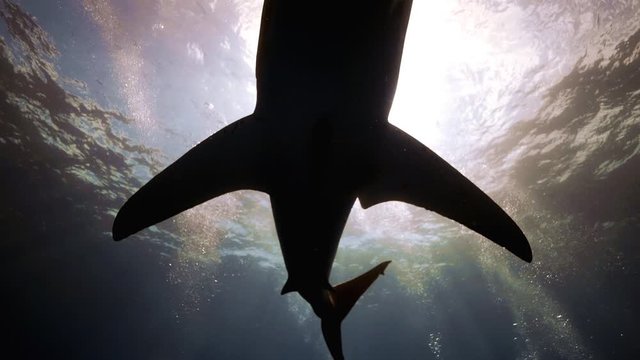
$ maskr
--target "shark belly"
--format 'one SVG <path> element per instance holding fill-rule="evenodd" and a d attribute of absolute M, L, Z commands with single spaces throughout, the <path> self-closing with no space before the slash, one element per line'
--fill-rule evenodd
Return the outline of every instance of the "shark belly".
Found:
<path fill-rule="evenodd" d="M 330 197 L 322 196 L 328 194 L 316 188 L 311 188 L 300 191 L 294 191 L 295 194 L 305 199 L 305 203 L 313 201 L 313 208 L 306 207 L 301 209 L 301 201 L 292 201 L 290 193 L 281 197 L 277 192 L 271 195 L 271 205 L 281 250 L 289 278 L 284 292 L 296 291 L 301 293 L 323 289 L 330 289 L 329 277 L 341 235 L 351 209 L 355 200 L 355 191 L 351 193 L 337 194 L 333 193 Z"/>
<path fill-rule="evenodd" d="M 282 292 L 298 291 L 321 319 L 323 336 L 334 359 L 343 359 L 340 324 L 360 297 L 385 270 L 389 262 L 383 262 L 361 275 L 335 287 L 329 284 L 329 277 L 340 239 L 350 211 L 356 199 L 366 208 L 387 201 L 401 201 L 438 213 L 479 233 L 528 262 L 532 261 L 532 252 L 526 237 L 512 219 L 488 196 L 444 160 L 409 135 L 388 123 L 387 118 L 395 91 L 411 0 L 330 0 L 314 2 L 295 0 L 265 0 L 261 26 L 256 71 L 258 97 L 254 113 L 227 126 L 195 146 L 133 194 L 119 211 L 113 225 L 113 238 L 119 240 L 208 200 L 236 190 L 251 189 L 269 194 L 280 246 L 289 277 Z"/>
<path fill-rule="evenodd" d="M 313 2 L 304 2 L 292 0 L 267 0 L 264 5 L 256 69 L 257 85 L 257 98 L 256 113 L 267 113 L 271 115 L 281 113 L 302 115 L 296 121 L 305 121 L 306 112 L 311 111 L 327 114 L 336 111 L 352 115 L 350 121 L 366 121 L 386 119 L 395 91 L 411 0 L 360 0 Z"/>
<path fill-rule="evenodd" d="M 300 124 L 296 124 L 299 131 L 295 136 L 279 136 L 279 149 L 273 156 L 278 167 L 274 169 L 270 183 L 274 184 L 269 191 L 274 219 L 282 253 L 289 276 L 289 291 L 297 291 L 302 287 L 327 288 L 331 268 L 345 223 L 357 196 L 358 190 L 365 184 L 372 167 L 367 144 L 374 144 L 368 131 L 352 134 L 340 127 L 344 122 L 338 119 L 320 117 L 310 126 L 304 127 Z"/>

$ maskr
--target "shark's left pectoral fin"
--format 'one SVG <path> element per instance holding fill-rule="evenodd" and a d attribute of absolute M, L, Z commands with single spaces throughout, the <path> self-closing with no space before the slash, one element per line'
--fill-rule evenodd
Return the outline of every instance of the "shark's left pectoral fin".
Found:
<path fill-rule="evenodd" d="M 362 206 L 366 208 L 383 202 L 396 200 L 412 204 L 438 213 L 464 225 L 507 249 L 520 258 L 528 262 L 532 261 L 532 251 L 524 234 L 512 219 L 487 195 L 464 176 L 436 154 L 418 141 L 394 126 L 390 124 L 388 129 L 382 136 L 374 162 L 372 179 L 360 191 L 358 195 Z"/>
<path fill-rule="evenodd" d="M 263 125 L 258 118 L 250 115 L 229 125 L 200 143 L 148 182 L 125 203 L 116 216 L 113 227 L 113 239 L 119 240 L 215 197 L 237 190 L 248 189 L 267 191 L 264 167 L 267 166 L 265 161 L 268 156 L 265 150 Z"/>

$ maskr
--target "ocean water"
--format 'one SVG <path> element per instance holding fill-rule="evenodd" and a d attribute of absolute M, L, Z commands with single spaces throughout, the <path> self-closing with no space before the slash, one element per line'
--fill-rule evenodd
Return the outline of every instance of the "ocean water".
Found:
<path fill-rule="evenodd" d="M 0 223 L 3 351 L 27 359 L 329 359 L 316 317 L 298 295 L 278 295 L 286 277 L 266 194 L 246 191 L 224 195 L 119 243 L 111 241 L 111 223 L 122 202 L 150 178 L 199 141 L 253 110 L 255 49 L 262 2 L 255 1 L 0 0 Z M 344 349 L 347 359 L 635 359 L 638 355 L 640 271 L 640 1 L 430 1 L 415 0 L 407 37 L 399 86 L 390 119 L 445 158 L 486 191 L 513 216 L 531 242 L 535 260 L 529 265 L 467 229 L 424 210 L 399 203 L 381 204 L 365 211 L 357 203 L 350 215 L 334 267 L 332 283 L 347 280 L 385 259 L 394 261 L 343 323 Z"/>

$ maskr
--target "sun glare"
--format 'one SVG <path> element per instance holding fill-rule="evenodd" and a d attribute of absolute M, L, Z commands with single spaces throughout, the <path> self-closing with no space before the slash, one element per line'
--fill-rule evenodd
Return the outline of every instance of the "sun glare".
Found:
<path fill-rule="evenodd" d="M 390 121 L 428 145 L 433 145 L 440 140 L 440 132 L 439 127 L 444 116 L 447 98 L 445 73 L 447 66 L 447 56 L 443 49 L 449 40 L 450 31 L 445 15 L 450 7 L 449 2 L 428 2 L 420 1 L 414 3 L 405 42 L 398 86 L 390 115 Z"/>
<path fill-rule="evenodd" d="M 398 86 L 389 120 L 428 146 L 442 146 L 441 134 L 451 111 L 452 90 L 448 76 L 457 64 L 468 61 L 486 50 L 483 42 L 466 34 L 456 16 L 457 2 L 441 1 L 435 2 L 419 1 L 414 3 L 406 36 Z"/>
<path fill-rule="evenodd" d="M 467 64 L 486 61 L 490 50 L 486 40 L 479 36 L 471 36 L 460 21 L 460 9 L 458 3 L 453 1 L 415 1 L 412 6 L 411 16 L 405 42 L 398 86 L 389 118 L 392 123 L 406 131 L 425 144 L 436 148 L 444 146 L 441 135 L 448 119 L 456 117 L 450 116 L 454 110 L 452 106 L 453 90 L 449 74 L 462 64 Z M 249 48 L 248 61 L 254 68 L 255 52 L 258 41 L 260 10 L 259 2 L 247 1 L 242 8 L 242 25 L 240 31 Z"/>

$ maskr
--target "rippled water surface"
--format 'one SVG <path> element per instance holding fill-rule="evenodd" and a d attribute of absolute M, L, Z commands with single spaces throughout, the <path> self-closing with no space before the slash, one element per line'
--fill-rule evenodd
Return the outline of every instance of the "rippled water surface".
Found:
<path fill-rule="evenodd" d="M 286 277 L 266 194 L 246 191 L 229 194 L 202 205 L 118 244 L 110 240 L 113 217 L 126 198 L 166 165 L 213 132 L 254 110 L 254 67 L 261 2 L 234 0 L 57 0 L 1 0 L 0 9 L 0 223 L 2 227 L 3 347 L 27 358 L 144 359 L 328 359 L 316 317 L 297 295 L 278 295 Z M 355 276 L 383 259 L 394 260 L 385 277 L 380 278 L 343 324 L 345 352 L 349 359 L 633 359 L 638 355 L 640 266 L 640 1 L 437 1 L 415 0 L 391 120 L 436 151 L 491 195 L 511 214 L 531 241 L 535 261 L 529 265 L 451 221 L 401 203 L 386 203 L 367 210 L 354 206 L 342 240 L 332 277 L 334 284 Z"/>

